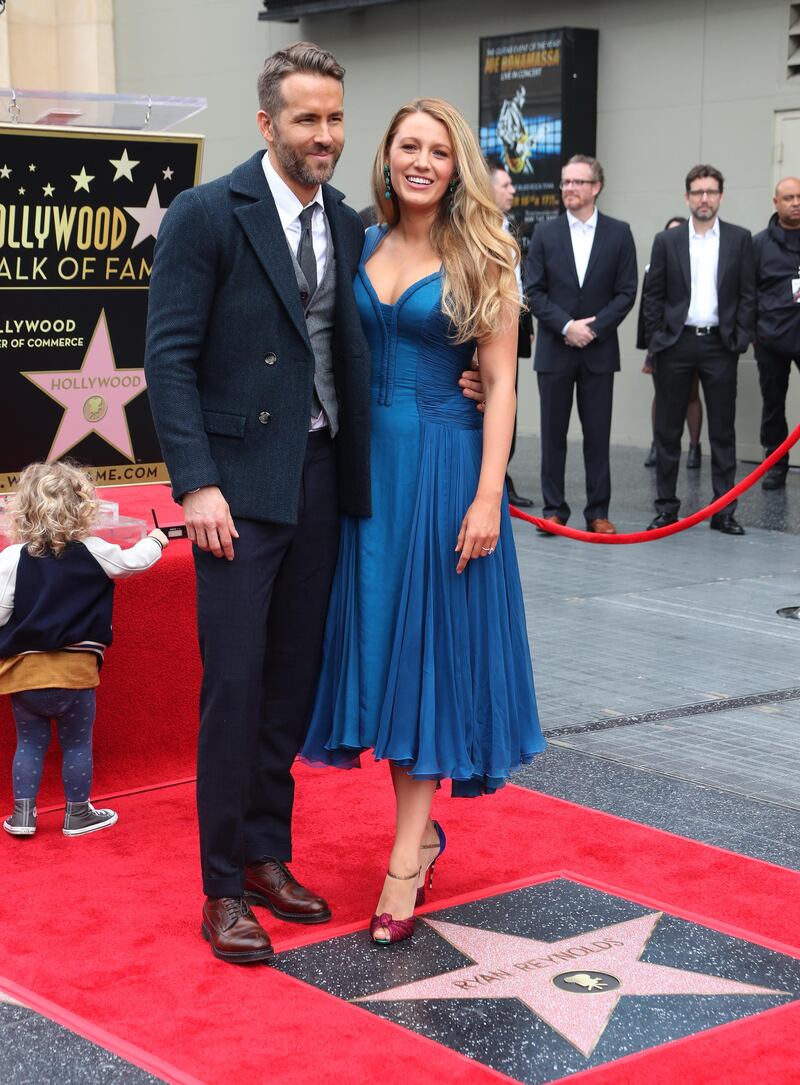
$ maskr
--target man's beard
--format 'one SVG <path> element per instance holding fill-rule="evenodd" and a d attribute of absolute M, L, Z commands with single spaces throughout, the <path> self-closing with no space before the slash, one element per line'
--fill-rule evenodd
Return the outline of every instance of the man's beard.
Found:
<path fill-rule="evenodd" d="M 331 179 L 340 154 L 335 148 L 331 148 L 332 158 L 329 162 L 320 162 L 315 169 L 298 150 L 282 141 L 276 125 L 274 129 L 273 149 L 277 158 L 285 172 L 295 180 L 302 184 L 311 186 L 327 182 Z"/>

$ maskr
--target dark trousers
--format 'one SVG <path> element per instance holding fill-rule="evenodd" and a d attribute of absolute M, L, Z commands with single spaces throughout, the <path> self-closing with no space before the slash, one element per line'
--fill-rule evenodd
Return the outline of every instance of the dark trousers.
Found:
<path fill-rule="evenodd" d="M 676 494 L 683 428 L 695 372 L 702 386 L 706 409 L 708 437 L 711 451 L 712 485 L 715 500 L 725 494 L 735 484 L 736 462 L 735 415 L 737 385 L 738 355 L 724 348 L 717 334 L 699 337 L 685 330 L 673 346 L 658 353 L 655 368 L 655 438 L 657 458 L 657 491 L 656 510 L 669 516 L 677 515 L 681 504 Z M 725 509 L 732 513 L 737 504 L 734 500 Z"/>
<path fill-rule="evenodd" d="M 339 522 L 333 445 L 327 429 L 310 435 L 299 496 L 298 523 L 292 526 L 242 519 L 236 520 L 235 557 L 231 562 L 194 548 L 197 587 L 199 640 L 203 664 L 198 751 L 197 796 L 204 892 L 211 896 L 238 896 L 242 893 L 244 865 L 269 857 L 291 860 L 291 819 L 294 791 L 291 767 L 305 736 L 319 674 L 322 642 L 329 593 L 338 550 Z"/>
<path fill-rule="evenodd" d="M 541 434 L 541 479 L 544 516 L 557 515 L 566 521 L 571 511 L 565 499 L 565 471 L 567 447 L 567 436 L 574 395 L 582 425 L 586 494 L 585 518 L 588 523 L 597 518 L 607 518 L 611 494 L 609 454 L 614 372 L 598 373 L 590 372 L 580 361 L 580 350 L 576 348 L 574 361 L 557 372 L 537 372 L 540 400 Z"/>
<path fill-rule="evenodd" d="M 785 404 L 792 363 L 800 369 L 800 355 L 792 355 L 775 351 L 757 343 L 755 349 L 762 399 L 762 412 L 760 432 L 760 441 L 768 454 L 775 450 L 788 436 L 788 428 L 785 410 Z M 788 454 L 778 462 L 784 471 L 788 470 L 789 458 Z"/>

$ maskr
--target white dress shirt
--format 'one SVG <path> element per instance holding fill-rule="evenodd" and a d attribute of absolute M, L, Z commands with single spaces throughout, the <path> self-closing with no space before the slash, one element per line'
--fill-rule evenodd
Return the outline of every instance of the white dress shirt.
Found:
<path fill-rule="evenodd" d="M 714 222 L 714 226 L 703 234 L 697 234 L 690 217 L 689 228 L 689 248 L 691 279 L 691 292 L 689 308 L 686 320 L 687 325 L 699 327 L 716 327 L 719 323 L 717 279 L 718 273 L 720 228 L 718 217 Z"/>
<path fill-rule="evenodd" d="M 276 207 L 288 245 L 296 258 L 299 247 L 302 230 L 299 217 L 304 208 L 303 204 L 276 171 L 269 160 L 269 153 L 264 153 L 262 160 L 262 167 Z M 327 259 L 327 232 L 321 186 L 308 206 L 314 205 L 314 212 L 312 216 L 312 242 L 316 259 L 317 273 L 317 283 L 321 282 L 325 271 Z M 328 425 L 327 416 L 321 411 L 316 415 L 312 415 L 309 427 L 311 431 L 322 429 Z"/>
<path fill-rule="evenodd" d="M 598 212 L 596 207 L 591 217 L 584 223 L 569 211 L 566 212 L 579 285 L 582 287 L 589 261 L 595 236 L 598 217 Z"/>
<path fill-rule="evenodd" d="M 591 217 L 584 223 L 569 211 L 566 212 L 577 275 L 580 287 L 582 287 L 588 265 L 595 236 L 598 217 L 598 212 L 596 207 Z M 569 320 L 562 329 L 562 335 L 565 336 L 573 320 Z"/>
<path fill-rule="evenodd" d="M 277 209 L 287 242 L 293 254 L 297 256 L 301 238 L 300 214 L 304 210 L 304 206 L 298 198 L 276 171 L 270 162 L 269 154 L 265 153 L 262 159 L 263 170 Z M 327 256 L 327 235 L 321 186 L 308 206 L 315 205 L 312 221 L 312 240 L 317 266 L 317 283 L 321 282 L 325 271 Z"/>

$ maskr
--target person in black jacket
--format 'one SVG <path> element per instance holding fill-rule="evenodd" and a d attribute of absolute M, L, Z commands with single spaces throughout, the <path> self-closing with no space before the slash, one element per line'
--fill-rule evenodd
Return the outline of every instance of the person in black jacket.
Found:
<path fill-rule="evenodd" d="M 564 491 L 568 425 L 575 396 L 582 425 L 586 489 L 585 517 L 587 530 L 605 534 L 617 533 L 608 515 L 611 490 L 609 452 L 614 373 L 621 368 L 617 329 L 634 304 L 638 282 L 635 247 L 628 224 L 600 213 L 595 205 L 604 183 L 603 169 L 594 157 L 575 155 L 563 167 L 560 185 L 566 214 L 538 225 L 532 236 L 525 269 L 526 297 L 538 324 L 534 363 L 539 385 L 541 416 L 541 475 L 544 519 L 563 525 L 571 514 Z"/>
<path fill-rule="evenodd" d="M 755 236 L 753 241 L 756 266 L 756 302 L 757 306 L 755 351 L 762 395 L 762 411 L 760 439 L 768 456 L 788 435 L 785 403 L 792 363 L 800 369 L 800 178 L 787 177 L 777 183 L 773 200 L 775 210 L 766 229 Z M 763 490 L 777 490 L 785 486 L 789 458 L 788 454 L 768 471 L 762 482 Z"/>
<path fill-rule="evenodd" d="M 24 469 L 8 508 L 14 542 L 0 552 L 0 693 L 10 694 L 18 741 L 12 767 L 14 810 L 3 822 L 3 829 L 13 836 L 30 837 L 37 831 L 37 797 L 54 718 L 63 755 L 62 772 L 66 803 L 62 833 L 71 838 L 111 827 L 118 820 L 115 810 L 95 808 L 89 800 L 93 771 L 92 736 L 96 708 L 95 694 L 105 650 L 111 644 L 114 581 L 148 569 L 158 561 L 169 539 L 158 528 L 126 550 L 91 534 L 101 506 L 87 473 L 69 462 L 59 461 L 51 464 L 33 463 Z"/>
<path fill-rule="evenodd" d="M 753 339 L 755 308 L 755 272 L 750 231 L 718 219 L 724 184 L 723 174 L 712 166 L 702 164 L 690 169 L 685 181 L 685 199 L 692 215 L 688 224 L 660 232 L 654 240 L 644 298 L 644 320 L 648 348 L 655 356 L 657 483 L 656 515 L 649 525 L 650 530 L 676 522 L 680 505 L 676 492 L 681 437 L 694 373 L 698 373 L 705 399 L 712 460 L 712 485 L 715 499 L 723 495 L 734 485 L 736 466 L 735 415 L 738 358 Z M 710 528 L 732 535 L 745 534 L 733 514 L 736 502 L 711 518 Z"/>

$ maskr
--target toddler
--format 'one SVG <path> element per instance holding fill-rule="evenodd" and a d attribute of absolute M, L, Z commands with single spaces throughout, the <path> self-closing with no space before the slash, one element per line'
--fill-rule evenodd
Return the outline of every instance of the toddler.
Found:
<path fill-rule="evenodd" d="M 36 800 L 54 718 L 63 755 L 62 773 L 66 802 L 63 834 L 77 837 L 115 824 L 118 813 L 108 809 L 95 809 L 89 801 L 92 778 L 92 735 L 95 712 L 95 692 L 105 649 L 111 643 L 114 581 L 155 565 L 169 539 L 157 529 L 126 550 L 90 534 L 100 507 L 88 474 L 70 463 L 31 464 L 21 473 L 18 491 L 8 502 L 13 543 L 0 552 L 0 693 L 10 693 L 17 734 L 17 745 L 12 767 L 14 810 L 3 822 L 3 828 L 14 836 L 32 836 L 36 830 Z"/>

